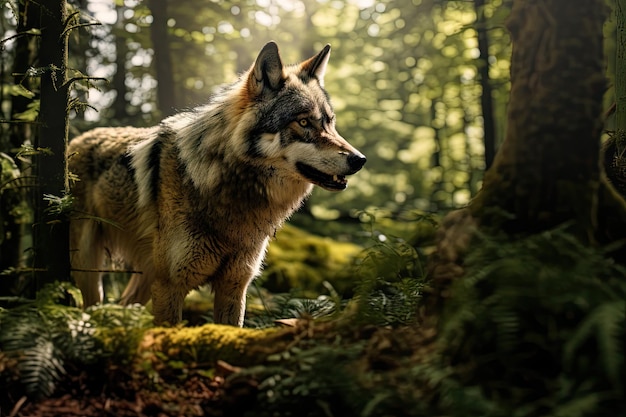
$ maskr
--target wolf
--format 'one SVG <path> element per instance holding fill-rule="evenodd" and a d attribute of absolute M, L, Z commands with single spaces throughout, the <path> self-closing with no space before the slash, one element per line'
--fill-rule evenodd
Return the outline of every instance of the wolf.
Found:
<path fill-rule="evenodd" d="M 145 303 L 152 299 L 155 324 L 175 324 L 181 321 L 184 299 L 189 291 L 209 283 L 214 293 L 214 322 L 238 326 L 243 326 L 247 288 L 261 268 L 268 243 L 289 216 L 300 207 L 315 185 L 331 191 L 341 191 L 347 187 L 347 176 L 359 172 L 367 158 L 336 131 L 334 112 L 323 83 L 331 46 L 327 44 L 318 54 L 298 64 L 284 65 L 276 42 L 269 42 L 261 50 L 252 66 L 232 84 L 224 87 L 204 105 L 164 119 L 158 126 L 147 128 L 95 128 L 71 140 L 68 148 L 70 171 L 80 179 L 73 186 L 76 217 L 70 221 L 71 259 L 74 279 L 83 293 L 85 306 L 102 302 L 103 295 L 102 282 L 98 272 L 107 258 L 121 259 L 135 271 L 121 297 L 121 304 Z"/>

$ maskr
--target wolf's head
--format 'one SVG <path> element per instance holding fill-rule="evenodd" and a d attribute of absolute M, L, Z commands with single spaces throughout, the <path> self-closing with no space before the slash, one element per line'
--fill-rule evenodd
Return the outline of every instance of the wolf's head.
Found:
<path fill-rule="evenodd" d="M 256 110 L 256 119 L 250 133 L 246 153 L 253 159 L 263 164 L 269 164 L 282 175 L 312 183 L 329 190 L 341 191 L 347 187 L 346 176 L 358 172 L 366 162 L 365 156 L 347 142 L 335 129 L 335 117 L 328 95 L 324 89 L 324 75 L 330 54 L 330 45 L 326 45 L 317 55 L 296 65 L 283 65 L 276 43 L 270 42 L 263 47 L 251 68 L 244 76 L 244 93 L 246 102 Z"/>

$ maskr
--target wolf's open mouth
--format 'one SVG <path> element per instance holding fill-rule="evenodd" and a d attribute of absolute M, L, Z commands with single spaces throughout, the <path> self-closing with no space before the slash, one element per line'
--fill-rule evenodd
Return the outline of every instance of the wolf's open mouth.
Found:
<path fill-rule="evenodd" d="M 316 169 L 309 165 L 297 161 L 296 167 L 301 174 L 314 184 L 318 185 L 328 190 L 335 191 L 344 190 L 347 186 L 347 179 L 342 175 L 330 175 Z"/>

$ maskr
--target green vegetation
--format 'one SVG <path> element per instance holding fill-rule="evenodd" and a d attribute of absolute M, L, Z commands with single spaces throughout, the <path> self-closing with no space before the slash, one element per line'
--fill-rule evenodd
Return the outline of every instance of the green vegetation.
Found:
<path fill-rule="evenodd" d="M 270 244 L 261 281 L 263 287 L 274 293 L 282 293 L 294 290 L 300 291 L 302 295 L 310 298 L 325 291 L 324 282 L 329 282 L 340 294 L 350 294 L 355 277 L 349 275 L 348 267 L 350 260 L 362 250 L 361 246 L 348 242 L 338 242 L 331 239 L 317 236 L 287 224 Z"/>
<path fill-rule="evenodd" d="M 114 399 L 123 394 L 105 383 L 123 375 L 134 380 L 133 391 L 161 392 L 159 406 L 175 415 L 185 405 L 165 395 L 169 389 L 194 376 L 209 379 L 229 370 L 212 397 L 198 402 L 209 416 L 227 409 L 249 416 L 295 415 L 322 416 L 330 415 L 481 416 L 616 416 L 621 408 L 625 369 L 622 344 L 626 334 L 624 324 L 625 271 L 602 251 L 588 248 L 561 228 L 512 242 L 506 237 L 479 237 L 480 243 L 467 256 L 467 277 L 452 286 L 449 304 L 435 328 L 420 318 L 428 283 L 417 270 L 405 270 L 401 280 L 373 273 L 361 276 L 363 284 L 356 297 L 332 316 L 314 321 L 301 319 L 292 327 L 261 330 L 231 328 L 210 324 L 189 328 L 150 328 L 150 316 L 140 307 L 122 309 L 111 304 L 85 311 L 57 304 L 70 286 L 50 286 L 34 303 L 0 312 L 0 364 L 11 372 L 3 372 L 0 386 L 16 396 L 22 388 L 33 394 L 63 394 L 78 378 L 88 385 L 87 396 L 104 391 Z M 388 272 L 407 259 L 404 254 L 389 255 L 389 248 L 371 249 L 368 256 L 386 260 Z M 398 317 L 403 308 L 410 314 Z"/>
<path fill-rule="evenodd" d="M 124 308 L 113 303 L 82 309 L 82 295 L 67 281 L 36 288 L 32 261 L 33 199 L 49 204 L 48 211 L 64 212 L 71 207 L 71 197 L 53 192 L 37 196 L 31 191 L 38 182 L 31 163 L 51 153 L 37 139 L 42 99 L 40 76 L 53 69 L 35 61 L 40 33 L 36 18 L 25 19 L 32 1 L 2 1 L 0 99 L 0 416 L 19 415 L 353 416 L 615 417 L 625 415 L 626 274 L 624 240 L 626 229 L 622 89 L 623 0 L 547 0 L 541 3 L 518 0 L 421 0 L 193 1 L 70 2 L 67 7 L 68 77 L 75 77 L 69 105 L 71 135 L 98 125 L 153 125 L 173 109 L 200 105 L 215 88 L 245 70 L 266 40 L 277 40 L 285 61 L 295 62 L 330 42 L 333 49 L 325 81 L 336 110 L 338 131 L 368 156 L 368 163 L 345 192 L 333 194 L 317 189 L 306 205 L 271 242 L 263 273 L 251 288 L 244 329 L 212 324 L 210 289 L 201 289 L 188 297 L 184 326 L 155 329 L 149 305 Z M 481 192 L 485 162 L 484 131 L 493 130 L 498 146 L 504 142 L 507 125 L 511 129 Z M 108 274 L 107 300 L 117 299 L 127 276 Z M 607 136 L 604 161 L 611 188 L 596 162 L 603 122 Z M 489 82 L 494 114 L 486 114 L 480 98 Z M 600 28 L 603 21 L 608 88 L 604 89 Z M 169 56 L 172 71 L 156 73 L 156 59 Z M 505 22 L 510 14 L 517 49 L 514 56 Z M 488 40 L 488 51 L 479 50 L 479 34 Z M 606 20 L 604 2 L 618 12 Z M 93 83 L 91 77 L 105 77 L 110 83 Z"/>

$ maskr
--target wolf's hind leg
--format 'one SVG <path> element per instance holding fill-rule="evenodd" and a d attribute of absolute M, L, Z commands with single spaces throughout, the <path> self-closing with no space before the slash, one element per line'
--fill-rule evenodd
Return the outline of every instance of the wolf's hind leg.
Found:
<path fill-rule="evenodd" d="M 120 300 L 120 304 L 125 305 L 129 305 L 137 303 L 145 304 L 151 299 L 151 283 L 148 277 L 143 276 L 147 274 L 134 273 L 131 278 L 122 295 Z"/>
<path fill-rule="evenodd" d="M 104 294 L 103 290 L 102 281 L 100 274 L 95 272 L 83 272 L 75 271 L 73 274 L 74 279 L 83 296 L 83 302 L 85 307 L 91 306 L 101 302 Z M 92 268 L 76 267 L 82 269 L 98 269 L 96 268 Z"/>
<path fill-rule="evenodd" d="M 96 271 L 102 267 L 105 253 L 103 246 L 98 224 L 92 220 L 83 220 L 71 225 L 71 263 L 73 270 L 72 275 L 78 287 L 82 291 L 84 307 L 97 304 L 103 300 L 103 291 L 101 273 Z"/>

